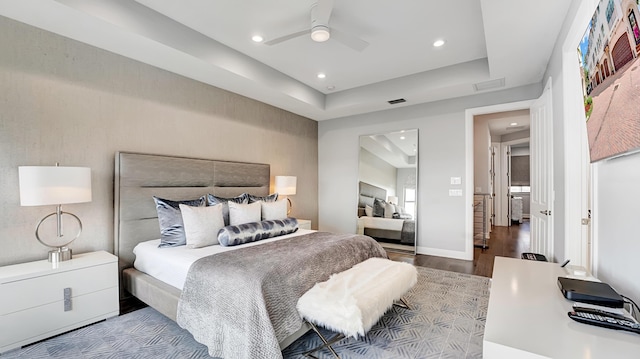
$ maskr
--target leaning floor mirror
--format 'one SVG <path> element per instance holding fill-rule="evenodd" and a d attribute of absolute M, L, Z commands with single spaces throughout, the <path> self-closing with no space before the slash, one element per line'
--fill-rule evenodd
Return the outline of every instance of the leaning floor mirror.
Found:
<path fill-rule="evenodd" d="M 382 244 L 387 250 L 414 253 L 416 249 L 417 180 L 418 166 L 418 129 L 412 129 L 378 134 L 361 136 L 359 142 L 360 146 L 359 159 L 357 225 L 357 233 L 370 236 Z"/>

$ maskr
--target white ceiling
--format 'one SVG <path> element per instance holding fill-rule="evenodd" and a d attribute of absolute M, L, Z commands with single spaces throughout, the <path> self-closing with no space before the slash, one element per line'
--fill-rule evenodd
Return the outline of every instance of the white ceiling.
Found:
<path fill-rule="evenodd" d="M 488 122 L 489 131 L 493 141 L 499 141 L 501 136 L 518 132 L 524 131 L 528 132 L 530 129 L 530 111 L 526 108 L 525 110 L 509 111 L 489 114 L 477 116 L 477 118 L 482 118 L 489 121 Z"/>
<path fill-rule="evenodd" d="M 503 79 L 504 86 L 480 91 L 502 90 L 541 81 L 558 34 L 570 4 L 569 0 L 515 1 L 511 0 L 465 0 L 453 1 L 431 0 L 335 0 L 329 26 L 370 43 L 363 51 L 356 51 L 333 39 L 319 44 L 304 36 L 270 46 L 251 41 L 253 35 L 260 34 L 267 40 L 310 28 L 311 0 L 13 0 L 0 2 L 0 14 L 184 76 L 252 98 L 316 120 L 323 120 L 387 109 L 389 100 L 404 98 L 407 102 L 396 106 L 404 106 L 476 94 L 474 84 Z M 436 39 L 444 39 L 446 44 L 438 49 L 431 46 Z M 327 77 L 321 80 L 315 76 L 322 71 Z"/>

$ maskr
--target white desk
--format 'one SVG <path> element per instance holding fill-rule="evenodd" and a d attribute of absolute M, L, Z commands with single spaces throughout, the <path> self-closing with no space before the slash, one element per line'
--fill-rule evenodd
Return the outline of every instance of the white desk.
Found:
<path fill-rule="evenodd" d="M 556 358 L 561 359 L 582 358 L 586 359 L 611 358 L 640 358 L 640 335 L 633 333 L 597 327 L 576 322 L 566 316 L 574 303 L 564 298 L 557 285 L 557 277 L 570 274 L 568 269 L 562 268 L 556 263 L 542 262 L 500 257 L 495 258 L 483 344 L 483 359 L 506 358 Z"/>

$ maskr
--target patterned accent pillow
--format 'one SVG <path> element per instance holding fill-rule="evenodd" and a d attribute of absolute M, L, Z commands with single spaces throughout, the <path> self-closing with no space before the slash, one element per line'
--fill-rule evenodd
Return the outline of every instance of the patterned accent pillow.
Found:
<path fill-rule="evenodd" d="M 296 218 L 287 218 L 282 220 L 271 220 L 242 224 L 234 226 L 227 226 L 221 229 L 218 235 L 218 241 L 223 246 L 234 246 L 292 233 L 298 230 L 298 223 Z"/>
<path fill-rule="evenodd" d="M 195 200 L 175 201 L 164 199 L 154 196 L 153 196 L 156 206 L 160 228 L 161 237 L 161 241 L 158 247 L 172 247 L 184 245 L 186 244 L 186 240 L 182 215 L 179 206 L 181 204 L 194 207 L 202 207 L 206 205 L 206 198 L 203 196 Z"/>
<path fill-rule="evenodd" d="M 223 213 L 223 217 L 225 225 L 230 225 L 229 218 L 229 211 L 228 202 L 247 204 L 249 202 L 249 198 L 248 194 L 244 193 L 236 197 L 228 198 L 218 197 L 208 193 L 207 198 L 207 205 L 212 206 L 218 204 L 224 204 L 222 209 Z"/>
<path fill-rule="evenodd" d="M 278 197 L 278 193 L 274 193 L 267 196 L 262 197 L 260 196 L 255 196 L 250 194 L 248 195 L 249 199 L 249 203 L 258 202 L 258 201 L 267 202 L 273 202 L 277 201 Z"/>
<path fill-rule="evenodd" d="M 386 202 L 383 200 L 375 198 L 374 202 L 373 211 L 373 217 L 384 217 Z"/>

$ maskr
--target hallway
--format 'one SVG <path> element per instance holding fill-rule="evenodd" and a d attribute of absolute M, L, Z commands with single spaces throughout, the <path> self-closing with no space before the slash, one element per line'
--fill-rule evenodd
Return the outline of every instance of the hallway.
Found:
<path fill-rule="evenodd" d="M 474 248 L 474 261 L 468 261 L 420 254 L 414 255 L 387 251 L 390 259 L 411 263 L 415 265 L 433 268 L 488 277 L 492 277 L 494 258 L 497 256 L 520 258 L 521 253 L 529 251 L 530 245 L 530 225 L 528 219 L 519 224 L 515 224 L 509 227 L 499 226 L 493 226 L 489 241 L 488 249 Z"/>

